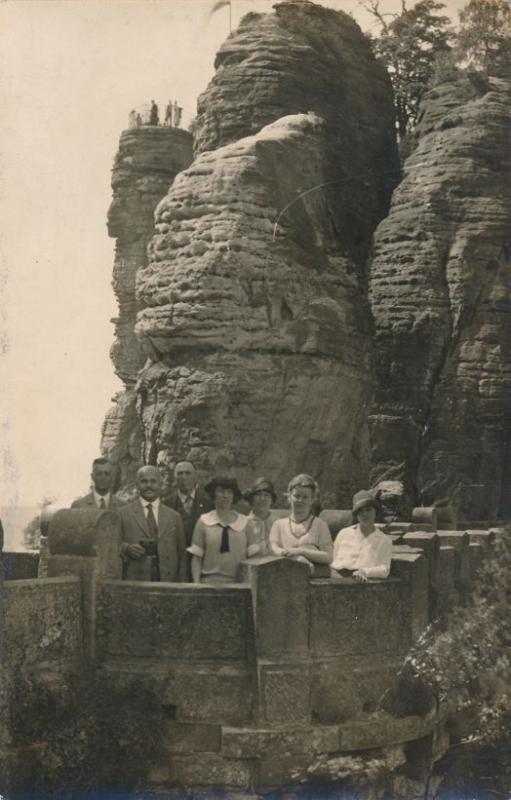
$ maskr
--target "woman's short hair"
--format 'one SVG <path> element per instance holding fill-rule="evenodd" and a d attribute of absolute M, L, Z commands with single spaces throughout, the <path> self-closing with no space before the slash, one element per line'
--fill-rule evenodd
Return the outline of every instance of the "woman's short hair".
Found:
<path fill-rule="evenodd" d="M 288 496 L 292 491 L 295 487 L 310 488 L 312 492 L 313 498 L 317 497 L 319 493 L 319 486 L 316 480 L 311 476 L 307 474 L 303 473 L 292 478 L 288 485 L 287 490 Z"/>

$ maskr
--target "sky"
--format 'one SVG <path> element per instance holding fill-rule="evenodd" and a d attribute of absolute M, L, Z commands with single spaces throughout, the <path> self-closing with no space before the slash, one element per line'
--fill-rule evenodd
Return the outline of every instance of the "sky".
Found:
<path fill-rule="evenodd" d="M 106 214 L 111 199 L 110 174 L 121 131 L 127 127 L 129 111 L 154 99 L 161 107 L 175 97 L 184 108 L 183 123 L 186 127 L 195 113 L 197 97 L 212 78 L 215 53 L 229 32 L 229 11 L 224 7 L 211 15 L 213 0 L 0 0 L 0 335 L 0 506 L 35 505 L 48 495 L 64 504 L 88 490 L 90 463 L 99 453 L 101 424 L 115 394 L 122 389 L 108 356 L 114 333 L 110 319 L 118 313 L 111 285 L 114 243 L 107 235 Z M 274 0 L 232 0 L 233 28 L 248 11 L 270 12 Z M 319 0 L 320 4 L 353 14 L 364 30 L 371 28 L 372 19 L 360 10 L 357 0 Z M 399 8 L 402 0 L 381 0 L 381 9 L 390 12 Z M 453 16 L 464 0 L 447 0 L 447 12 Z"/>

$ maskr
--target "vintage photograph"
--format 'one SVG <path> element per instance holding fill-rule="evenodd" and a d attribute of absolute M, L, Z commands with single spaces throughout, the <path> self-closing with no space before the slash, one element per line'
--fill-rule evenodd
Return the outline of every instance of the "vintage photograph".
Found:
<path fill-rule="evenodd" d="M 3 0 L 0 4 L 0 366 L 0 800 L 511 800 L 511 3 L 503 0 Z"/>

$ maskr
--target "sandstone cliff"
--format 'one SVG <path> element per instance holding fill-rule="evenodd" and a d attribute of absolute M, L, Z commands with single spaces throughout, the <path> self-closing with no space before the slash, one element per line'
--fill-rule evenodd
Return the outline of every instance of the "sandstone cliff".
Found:
<path fill-rule="evenodd" d="M 176 128 L 144 126 L 127 130 L 122 133 L 112 172 L 113 199 L 108 214 L 108 234 L 116 239 L 113 284 L 119 307 L 119 315 L 115 322 L 115 340 L 110 352 L 116 372 L 127 388 L 108 415 L 104 426 L 102 447 L 123 469 L 124 479 L 129 473 L 129 462 L 139 463 L 141 433 L 134 406 L 135 398 L 133 389 L 139 370 L 146 360 L 142 348 L 135 336 L 134 328 L 138 306 L 135 294 L 135 281 L 138 268 L 147 264 L 147 247 L 154 230 L 154 208 L 167 191 L 177 173 L 190 164 L 192 157 L 192 138 L 188 132 Z"/>
<path fill-rule="evenodd" d="M 234 469 L 243 484 L 261 472 L 270 475 L 282 489 L 292 474 L 305 469 L 321 479 L 326 503 L 345 499 L 367 479 L 370 455 L 366 407 L 371 395 L 371 326 L 366 287 L 365 260 L 372 231 L 387 210 L 397 166 L 390 85 L 356 24 L 348 16 L 306 3 L 280 3 L 272 15 L 249 15 L 219 52 L 217 74 L 199 104 L 196 159 L 190 168 L 180 173 L 156 213 L 155 233 L 149 248 L 149 262 L 137 270 L 137 335 L 151 358 L 137 378 L 137 411 L 143 424 L 143 461 L 171 466 L 178 458 L 191 457 L 206 474 Z"/>
<path fill-rule="evenodd" d="M 376 401 L 371 423 L 375 479 L 383 475 L 404 478 L 410 493 L 425 504 L 450 495 L 466 518 L 492 518 L 501 507 L 510 509 L 511 316 L 510 311 L 511 255 L 511 85 L 493 78 L 486 89 L 466 79 L 436 87 L 426 97 L 417 131 L 418 145 L 405 164 L 405 177 L 394 194 L 391 211 L 376 232 L 370 280 L 370 297 L 376 332 Z"/>

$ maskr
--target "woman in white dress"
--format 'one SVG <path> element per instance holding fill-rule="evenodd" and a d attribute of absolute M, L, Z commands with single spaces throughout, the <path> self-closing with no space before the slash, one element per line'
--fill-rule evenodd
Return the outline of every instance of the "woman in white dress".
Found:
<path fill-rule="evenodd" d="M 301 474 L 294 477 L 288 485 L 288 496 L 290 504 L 290 513 L 288 517 L 275 521 L 270 531 L 270 551 L 275 555 L 305 562 L 312 568 L 314 564 L 330 564 L 332 557 L 332 539 L 327 524 L 313 513 L 313 506 L 318 499 L 319 489 L 317 482 L 309 475 Z"/>
<path fill-rule="evenodd" d="M 196 583 L 206 583 L 219 584 L 240 581 L 240 563 L 248 557 L 247 517 L 235 511 L 233 506 L 242 496 L 236 480 L 228 477 L 216 477 L 205 486 L 205 492 L 214 500 L 215 508 L 211 511 L 200 516 L 194 528 L 191 544 L 187 549 L 192 555 L 191 564 L 192 581 Z"/>
<path fill-rule="evenodd" d="M 367 582 L 369 578 L 385 578 L 389 575 L 391 562 L 392 548 L 392 540 L 375 526 L 377 503 L 375 496 L 369 491 L 363 490 L 354 495 L 352 506 L 354 525 L 343 529 L 337 534 L 334 545 L 334 554 L 332 564 L 332 570 L 336 570 L 342 577 L 352 577 L 361 582 Z"/>

